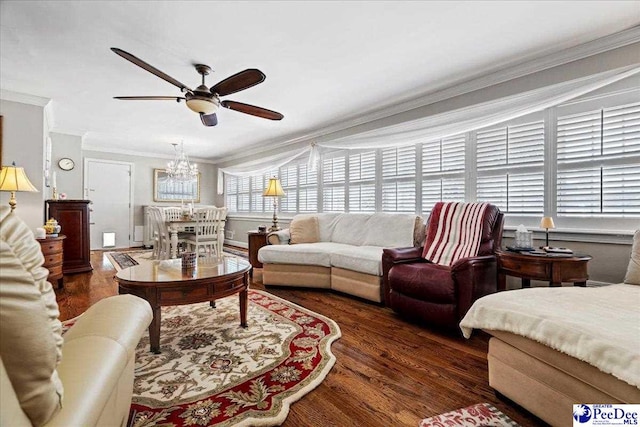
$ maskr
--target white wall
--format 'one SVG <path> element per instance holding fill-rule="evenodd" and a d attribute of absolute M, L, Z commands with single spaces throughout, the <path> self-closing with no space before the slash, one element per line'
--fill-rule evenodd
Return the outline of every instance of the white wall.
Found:
<path fill-rule="evenodd" d="M 83 190 L 82 186 L 83 174 L 82 147 L 82 137 L 74 135 L 61 134 L 51 132 L 50 136 L 52 143 L 51 170 L 56 172 L 58 194 L 63 193 L 67 194 L 67 199 L 83 199 Z M 58 161 L 62 158 L 69 158 L 74 161 L 75 167 L 70 171 L 65 171 L 59 168 Z"/>
<path fill-rule="evenodd" d="M 44 157 L 44 107 L 5 100 L 0 100 L 0 113 L 3 117 L 2 164 L 9 165 L 15 161 L 16 166 L 23 167 L 29 179 L 39 192 L 35 193 L 27 192 L 16 192 L 17 205 L 16 212 L 32 230 L 44 224 L 44 201 L 49 195 L 44 185 L 43 163 Z M 0 203 L 8 205 L 9 193 L 0 192 Z"/>

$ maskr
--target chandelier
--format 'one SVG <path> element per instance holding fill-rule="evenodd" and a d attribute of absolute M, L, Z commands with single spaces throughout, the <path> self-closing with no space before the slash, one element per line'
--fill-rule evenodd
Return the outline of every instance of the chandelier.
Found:
<path fill-rule="evenodd" d="M 188 157 L 185 153 L 183 147 L 183 143 L 181 142 L 179 152 L 177 148 L 178 143 L 173 143 L 175 154 L 176 154 L 175 159 L 167 164 L 166 172 L 171 180 L 180 181 L 191 181 L 195 179 L 198 173 L 197 166 L 198 165 L 190 163 Z"/>

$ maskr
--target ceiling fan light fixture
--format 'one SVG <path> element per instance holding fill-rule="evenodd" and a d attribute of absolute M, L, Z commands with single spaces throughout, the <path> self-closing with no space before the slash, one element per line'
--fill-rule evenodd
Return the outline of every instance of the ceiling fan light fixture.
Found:
<path fill-rule="evenodd" d="M 195 96 L 191 97 L 186 100 L 186 104 L 188 108 L 197 113 L 202 114 L 208 115 L 214 113 L 218 110 L 218 104 L 214 101 L 210 99 L 198 97 L 196 94 Z"/>

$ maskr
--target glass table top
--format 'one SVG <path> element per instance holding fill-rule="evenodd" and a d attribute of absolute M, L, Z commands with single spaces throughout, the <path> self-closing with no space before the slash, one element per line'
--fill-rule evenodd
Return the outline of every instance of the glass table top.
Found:
<path fill-rule="evenodd" d="M 180 258 L 147 262 L 131 267 L 122 270 L 117 273 L 115 277 L 125 280 L 135 282 L 165 282 L 201 279 L 208 279 L 243 272 L 250 270 L 251 266 L 248 260 L 234 256 L 224 256 L 219 258 L 212 257 L 208 258 L 199 257 L 197 261 L 197 267 L 193 269 L 182 269 L 182 261 Z"/>

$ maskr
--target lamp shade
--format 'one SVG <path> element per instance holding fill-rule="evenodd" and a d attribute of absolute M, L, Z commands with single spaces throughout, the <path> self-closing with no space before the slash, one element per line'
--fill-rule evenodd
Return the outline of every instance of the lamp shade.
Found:
<path fill-rule="evenodd" d="M 281 186 L 279 179 L 274 177 L 269 179 L 269 182 L 267 187 L 263 193 L 263 196 L 281 197 L 286 195 L 285 194 Z"/>
<path fill-rule="evenodd" d="M 541 219 L 540 226 L 541 228 L 550 229 L 556 228 L 552 217 L 544 217 Z"/>
<path fill-rule="evenodd" d="M 39 192 L 30 181 L 25 173 L 24 168 L 15 166 L 15 162 L 10 166 L 3 166 L 0 172 L 0 191 L 27 192 Z"/>

